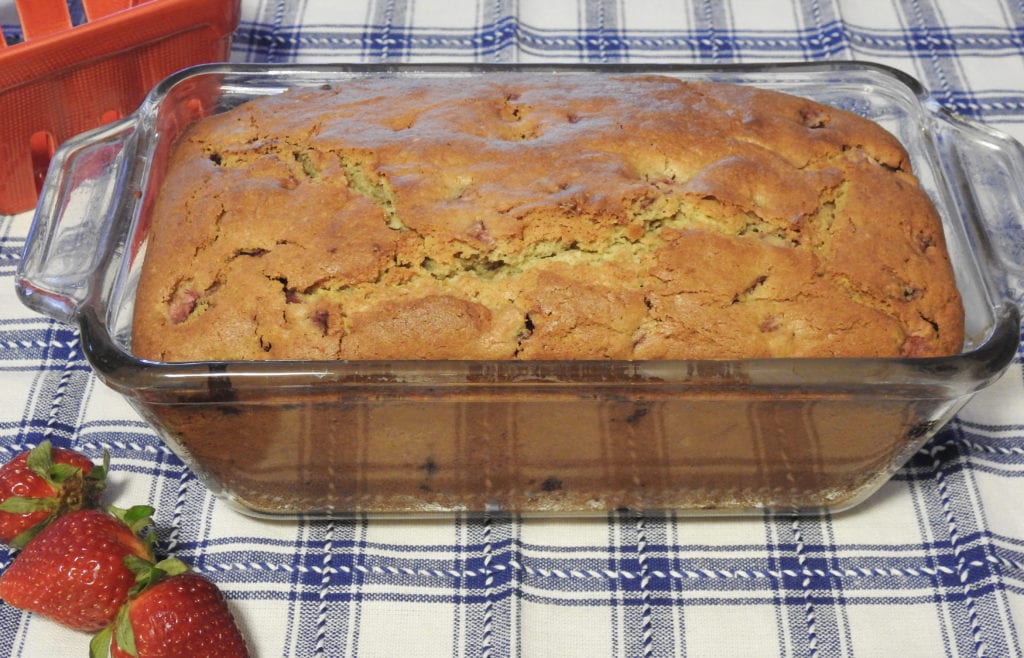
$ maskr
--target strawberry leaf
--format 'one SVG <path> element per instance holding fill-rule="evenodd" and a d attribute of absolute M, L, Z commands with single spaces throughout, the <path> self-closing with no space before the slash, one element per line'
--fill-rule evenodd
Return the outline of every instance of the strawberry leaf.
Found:
<path fill-rule="evenodd" d="M 124 555 L 123 562 L 130 571 L 135 574 L 137 582 L 141 581 L 155 566 L 152 562 L 144 559 L 133 554 Z"/>
<path fill-rule="evenodd" d="M 105 448 L 103 451 L 102 464 L 98 465 L 94 465 L 92 469 L 86 474 L 86 478 L 89 480 L 102 483 L 109 472 L 109 467 L 110 457 L 109 452 Z"/>
<path fill-rule="evenodd" d="M 145 505 L 136 505 L 126 509 L 108 505 L 108 511 L 132 529 L 132 531 L 137 533 L 146 527 L 152 525 L 152 516 L 155 511 L 153 507 Z"/>
<path fill-rule="evenodd" d="M 30 498 L 15 496 L 0 503 L 0 512 L 15 514 L 32 514 L 38 512 L 49 512 L 46 518 L 26 528 L 9 540 L 8 544 L 10 548 L 19 550 L 25 547 L 29 541 L 45 528 L 57 515 L 61 505 L 61 499 L 57 497 L 41 498 Z"/>
<path fill-rule="evenodd" d="M 26 529 L 11 539 L 9 543 L 9 547 L 18 550 L 22 549 L 38 534 L 46 527 L 47 522 L 41 522 Z"/>
<path fill-rule="evenodd" d="M 160 561 L 155 566 L 156 568 L 161 570 L 168 576 L 173 576 L 185 573 L 191 570 L 190 566 L 179 559 L 171 557 Z"/>
<path fill-rule="evenodd" d="M 137 595 L 147 588 L 167 577 L 182 574 L 191 570 L 189 566 L 177 558 L 167 558 L 155 564 L 131 554 L 124 556 L 123 561 L 127 568 L 135 574 L 136 584 L 130 592 L 130 598 Z"/>
<path fill-rule="evenodd" d="M 89 646 L 89 658 L 109 658 L 111 641 L 113 634 L 112 628 L 108 626 L 93 636 Z"/>
<path fill-rule="evenodd" d="M 118 647 L 125 652 L 133 656 L 138 656 L 134 635 L 129 613 L 131 607 L 126 604 L 121 607 L 113 623 L 114 631 L 114 638 Z"/>
<path fill-rule="evenodd" d="M 52 511 L 58 508 L 59 499 L 55 497 L 41 498 L 30 498 L 15 496 L 0 503 L 0 512 L 4 512 L 14 514 L 28 514 L 41 511 Z"/>
<path fill-rule="evenodd" d="M 129 527 L 132 533 L 136 535 L 145 547 L 148 555 L 153 556 L 156 539 L 156 533 L 154 529 L 152 516 L 155 511 L 153 507 L 145 505 L 136 505 L 126 509 L 111 505 L 106 505 L 106 511 Z M 148 532 L 142 532 L 148 528 Z"/>
<path fill-rule="evenodd" d="M 49 440 L 44 440 L 35 447 L 30 450 L 26 458 L 26 463 L 30 470 L 48 483 L 53 484 L 51 475 L 51 471 L 54 466 L 52 455 L 52 445 Z"/>
<path fill-rule="evenodd" d="M 73 465 L 62 463 L 54 463 L 49 470 L 49 482 L 55 485 L 59 485 L 75 477 L 81 477 L 81 469 Z"/>
<path fill-rule="evenodd" d="M 154 563 L 131 554 L 124 557 L 123 561 L 126 566 L 135 576 L 136 583 L 129 592 L 129 599 L 134 597 L 151 584 L 164 576 L 164 572 L 156 567 Z"/>

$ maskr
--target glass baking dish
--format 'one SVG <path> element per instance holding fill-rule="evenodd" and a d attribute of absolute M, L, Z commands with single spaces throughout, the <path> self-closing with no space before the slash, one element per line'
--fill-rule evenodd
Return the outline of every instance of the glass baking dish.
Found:
<path fill-rule="evenodd" d="M 690 513 L 814 513 L 847 509 L 873 493 L 975 393 L 999 377 L 1015 356 L 1020 339 L 1019 296 L 1024 229 L 1024 159 L 1020 145 L 1005 136 L 952 115 L 938 106 L 915 80 L 890 68 L 862 63 L 829 63 L 716 67 L 515 65 L 289 66 L 207 65 L 182 71 L 157 86 L 133 115 L 65 143 L 53 159 L 17 277 L 19 295 L 30 308 L 80 327 L 83 349 L 100 379 L 125 397 L 210 488 L 249 514 L 272 516 L 422 515 L 443 512 L 579 515 L 621 510 Z M 756 85 L 795 94 L 862 114 L 889 129 L 907 148 L 917 175 L 939 209 L 966 312 L 966 337 L 962 352 L 952 357 L 917 359 L 773 359 L 672 361 L 292 361 L 162 363 L 140 360 L 131 353 L 133 296 L 146 245 L 149 208 L 160 185 L 167 148 L 189 123 L 252 98 L 299 86 L 338 85 L 364 75 L 457 78 L 528 73 L 538 76 L 569 76 L 592 71 L 616 75 L 651 74 Z"/>

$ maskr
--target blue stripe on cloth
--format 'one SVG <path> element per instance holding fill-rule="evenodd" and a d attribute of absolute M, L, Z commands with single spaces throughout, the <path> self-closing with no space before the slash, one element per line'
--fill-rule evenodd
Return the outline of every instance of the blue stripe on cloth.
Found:
<path fill-rule="evenodd" d="M 721 31 L 710 27 L 669 33 L 649 31 L 622 32 L 606 28 L 559 31 L 522 24 L 513 17 L 504 17 L 499 23 L 484 25 L 472 30 L 419 28 L 388 25 L 353 26 L 312 24 L 282 27 L 258 23 L 242 23 L 237 34 L 245 38 L 235 44 L 236 53 L 244 53 L 247 61 L 279 59 L 283 51 L 307 55 L 320 51 L 358 56 L 374 61 L 435 53 L 472 53 L 485 59 L 503 50 L 518 48 L 536 55 L 572 53 L 581 61 L 620 61 L 633 54 L 641 59 L 657 57 L 659 51 L 687 52 L 700 61 L 732 61 L 734 52 L 749 56 L 761 54 L 783 57 L 788 53 L 800 54 L 799 59 L 831 59 L 852 49 L 865 54 L 897 53 L 901 56 L 922 56 L 940 58 L 1016 55 L 1024 51 L 1024 31 L 1007 32 L 981 29 L 968 31 L 946 30 L 925 27 L 896 31 L 860 29 L 835 21 L 797 31 Z"/>
<path fill-rule="evenodd" d="M 904 56 L 908 54 L 933 53 L 962 57 L 982 55 L 1016 55 L 1024 53 L 1024 29 L 998 30 L 981 27 L 961 27 L 945 29 L 940 32 L 934 30 L 922 29 L 908 31 L 900 30 L 882 30 L 866 27 L 845 25 L 850 43 L 857 49 L 866 52 L 894 52 Z"/>
<path fill-rule="evenodd" d="M 301 50 L 304 57 L 320 51 L 374 61 L 407 59 L 412 52 L 418 56 L 456 53 L 464 56 L 468 51 L 482 59 L 487 59 L 504 50 L 517 49 L 535 55 L 549 54 L 555 56 L 571 54 L 578 60 L 587 62 L 622 61 L 634 54 L 640 60 L 658 57 L 659 51 L 679 51 L 694 54 L 697 61 L 737 61 L 734 51 L 749 54 L 765 53 L 784 58 L 792 54 L 820 59 L 833 57 L 845 51 L 846 36 L 842 24 L 833 23 L 798 34 L 790 32 L 746 32 L 724 35 L 711 28 L 681 33 L 632 33 L 628 35 L 609 29 L 583 29 L 570 32 L 548 30 L 521 24 L 509 17 L 500 23 L 469 31 L 399 28 L 392 25 L 358 26 L 307 25 L 279 28 L 264 24 L 241 24 L 238 33 L 245 36 L 245 45 L 235 44 L 235 52 L 239 59 L 255 62 L 277 61 L 282 50 Z"/>

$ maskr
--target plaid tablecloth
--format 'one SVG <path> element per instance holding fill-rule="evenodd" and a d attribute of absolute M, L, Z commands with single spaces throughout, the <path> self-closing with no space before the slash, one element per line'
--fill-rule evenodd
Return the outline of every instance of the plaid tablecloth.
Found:
<path fill-rule="evenodd" d="M 411 522 L 267 522 L 241 516 L 213 497 L 120 398 L 93 378 L 73 329 L 32 314 L 14 298 L 13 280 L 30 216 L 0 217 L 0 459 L 47 438 L 98 458 L 104 448 L 112 453 L 112 502 L 154 504 L 161 548 L 187 561 L 221 585 L 258 656 L 733 656 L 1021 656 L 1024 625 L 1024 386 L 1019 362 L 992 388 L 980 395 L 873 498 L 850 513 L 810 518 L 605 518 L 586 521 L 473 521 L 461 518 Z M 570 62 L 735 62 L 858 59 L 887 63 L 918 77 L 945 106 L 1024 139 L 1024 5 L 1019 0 L 643 1 L 558 2 L 553 0 L 294 0 L 246 0 L 231 58 L 250 62 L 547 61 Z M 0 654 L 16 656 L 86 655 L 88 637 L 0 604 Z M 0 568 L 10 559 L 0 549 Z"/>

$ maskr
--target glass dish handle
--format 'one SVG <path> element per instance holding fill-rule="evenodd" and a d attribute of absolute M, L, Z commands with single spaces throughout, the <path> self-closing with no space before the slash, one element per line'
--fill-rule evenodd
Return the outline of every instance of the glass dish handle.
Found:
<path fill-rule="evenodd" d="M 1024 303 L 1024 147 L 1009 135 L 941 110 L 937 115 L 936 130 L 943 163 L 951 182 L 964 181 L 963 189 L 952 188 L 960 207 L 982 224 L 980 234 L 988 238 L 973 236 L 976 249 L 981 249 L 989 262 L 997 264 L 1001 271 L 992 272 L 1007 298 L 1020 306 Z"/>
<path fill-rule="evenodd" d="M 16 287 L 22 302 L 31 309 L 64 322 L 72 320 L 80 306 L 95 288 L 97 280 L 105 275 L 100 266 L 108 257 L 111 241 L 117 241 L 117 232 L 112 225 L 124 196 L 122 168 L 135 130 L 135 121 L 126 118 L 67 141 L 55 153 L 42 189 L 16 277 Z"/>

